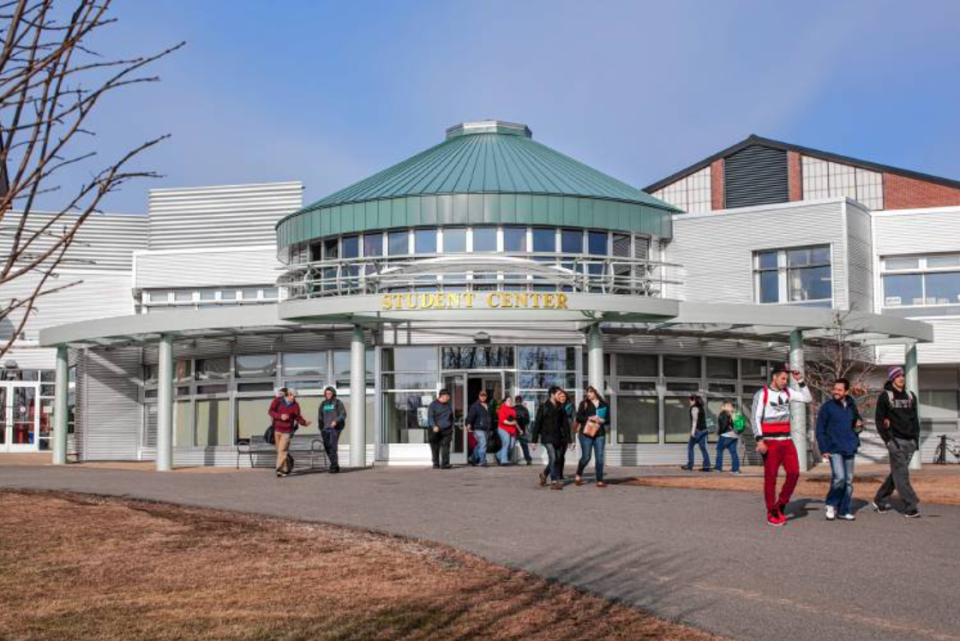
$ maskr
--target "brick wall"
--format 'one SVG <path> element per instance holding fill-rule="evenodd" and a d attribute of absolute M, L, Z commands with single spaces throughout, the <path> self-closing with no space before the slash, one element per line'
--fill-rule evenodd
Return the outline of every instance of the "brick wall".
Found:
<path fill-rule="evenodd" d="M 951 206 L 960 205 L 960 189 L 890 173 L 883 173 L 884 195 L 884 209 L 888 210 Z"/>
<path fill-rule="evenodd" d="M 711 165 L 711 209 L 715 211 L 725 209 L 725 186 L 724 159 L 721 158 L 714 161 Z"/>
<path fill-rule="evenodd" d="M 802 166 L 800 153 L 795 151 L 788 151 L 788 174 L 789 196 L 789 201 L 798 201 L 803 200 Z"/>

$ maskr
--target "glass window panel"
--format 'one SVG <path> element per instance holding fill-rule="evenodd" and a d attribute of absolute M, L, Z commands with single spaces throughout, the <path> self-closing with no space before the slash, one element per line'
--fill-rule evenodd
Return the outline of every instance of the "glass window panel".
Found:
<path fill-rule="evenodd" d="M 189 291 L 176 291 L 174 294 L 174 300 L 177 302 L 191 302 L 193 299 L 193 292 Z"/>
<path fill-rule="evenodd" d="M 741 374 L 743 378 L 757 378 L 764 379 L 767 375 L 767 362 L 763 360 L 751 359 L 741 359 Z"/>
<path fill-rule="evenodd" d="M 725 358 L 707 357 L 707 378 L 732 379 L 737 379 L 737 360 L 732 358 Z"/>
<path fill-rule="evenodd" d="M 658 355 L 646 354 L 616 354 L 617 376 L 628 376 L 655 377 L 659 375 Z"/>
<path fill-rule="evenodd" d="M 238 294 L 237 290 L 225 290 L 221 292 L 221 300 L 236 300 Z"/>
<path fill-rule="evenodd" d="M 169 292 L 163 291 L 153 291 L 148 293 L 148 298 L 150 302 L 167 302 L 169 298 Z"/>
<path fill-rule="evenodd" d="M 588 253 L 592 255 L 601 255 L 605 256 L 609 254 L 608 247 L 608 236 L 606 232 L 590 231 L 588 234 Z"/>
<path fill-rule="evenodd" d="M 467 251 L 467 228 L 445 228 L 443 231 L 443 249 L 445 253 L 463 253 Z M 418 252 L 422 252 L 418 239 Z"/>
<path fill-rule="evenodd" d="M 274 396 L 265 396 L 258 398 L 238 398 L 236 402 L 236 417 L 238 438 L 247 439 L 253 436 L 261 436 L 271 423 L 268 411 Z"/>
<path fill-rule="evenodd" d="M 360 240 L 359 236 L 348 236 L 342 238 L 341 245 L 341 257 L 345 259 L 355 258 L 359 257 L 360 247 Z"/>
<path fill-rule="evenodd" d="M 518 348 L 519 360 L 519 368 L 527 370 L 576 370 L 576 349 L 568 347 L 523 346 Z"/>
<path fill-rule="evenodd" d="M 831 267 L 811 267 L 800 269 L 791 269 L 788 273 L 788 294 L 790 302 L 831 299 L 832 294 Z"/>
<path fill-rule="evenodd" d="M 278 292 L 277 288 L 270 287 L 263 289 L 263 298 L 266 300 L 275 300 L 278 296 Z"/>
<path fill-rule="evenodd" d="M 934 420 L 957 420 L 960 415 L 960 405 L 958 405 L 958 390 L 921 390 L 919 395 L 920 409 L 920 414 L 923 419 Z"/>
<path fill-rule="evenodd" d="M 259 296 L 259 288 L 243 288 L 241 291 L 243 300 L 256 300 Z"/>
<path fill-rule="evenodd" d="M 334 260 L 339 258 L 339 238 L 332 238 L 324 241 L 323 248 L 324 246 L 324 260 Z"/>
<path fill-rule="evenodd" d="M 759 274 L 759 303 L 779 303 L 779 276 L 777 271 L 764 271 Z"/>
<path fill-rule="evenodd" d="M 237 383 L 237 392 L 270 392 L 274 391 L 274 383 L 268 382 L 260 382 L 256 383 Z M 299 387 L 291 385 L 285 384 L 285 386 L 291 386 L 296 389 L 300 389 Z"/>
<path fill-rule="evenodd" d="M 189 360 L 178 360 L 175 362 L 174 373 L 174 378 L 178 381 L 182 381 L 191 379 L 193 374 L 193 361 Z"/>
<path fill-rule="evenodd" d="M 619 381 L 619 387 L 620 391 L 646 391 L 655 392 L 657 388 L 655 382 L 651 381 Z"/>
<path fill-rule="evenodd" d="M 923 305 L 923 277 L 917 273 L 908 275 L 883 275 L 884 305 L 888 307 Z"/>
<path fill-rule="evenodd" d="M 541 252 L 556 253 L 556 234 L 554 229 L 550 228 L 533 228 L 532 232 L 533 252 L 539 253 Z"/>
<path fill-rule="evenodd" d="M 174 402 L 175 440 L 176 447 L 190 447 L 194 446 L 194 442 L 193 417 L 191 409 L 191 402 L 187 400 L 183 400 Z M 262 428 L 265 429 L 266 425 Z"/>
<path fill-rule="evenodd" d="M 701 378 L 701 359 L 697 356 L 680 356 L 666 355 L 663 357 L 664 363 L 664 374 L 667 377 L 684 378 Z"/>
<path fill-rule="evenodd" d="M 928 268 L 932 269 L 947 268 L 960 266 L 960 255 L 949 255 L 947 256 L 930 256 L 926 258 L 926 264 Z"/>
<path fill-rule="evenodd" d="M 945 272 L 943 273 L 930 273 L 925 275 L 926 304 L 930 305 L 936 305 L 955 304 L 960 303 L 960 272 Z"/>
<path fill-rule="evenodd" d="M 583 253 L 583 244 L 584 246 L 583 232 L 579 230 L 563 229 L 561 232 L 561 253 L 568 254 L 579 254 Z"/>
<path fill-rule="evenodd" d="M 373 234 L 365 234 L 363 237 L 363 255 L 367 257 L 383 256 L 383 234 L 379 233 L 375 233 Z"/>
<path fill-rule="evenodd" d="M 714 393 L 731 394 L 731 395 L 736 393 L 736 385 L 731 383 L 730 384 L 722 383 L 708 383 L 708 390 Z"/>
<path fill-rule="evenodd" d="M 666 387 L 668 391 L 677 392 L 688 392 L 695 393 L 700 391 L 700 384 L 695 382 L 667 382 Z"/>
<path fill-rule="evenodd" d="M 497 252 L 497 229 L 494 227 L 481 227 L 472 229 L 472 247 L 474 252 Z M 518 252 L 523 250 L 514 250 Z"/>
<path fill-rule="evenodd" d="M 319 352 L 293 353 L 284 353 L 282 357 L 283 361 L 283 376 L 315 376 L 326 377 L 328 373 L 328 351 L 321 351 Z"/>
<path fill-rule="evenodd" d="M 373 444 L 376 421 L 375 417 L 374 394 L 368 393 L 365 397 L 366 401 L 365 406 L 365 440 L 367 444 Z M 338 396 L 343 403 L 348 416 L 348 426 L 352 410 L 350 394 L 343 394 Z M 350 444 L 350 429 L 344 429 L 341 433 L 339 444 L 345 446 Z"/>
<path fill-rule="evenodd" d="M 771 251 L 769 252 L 760 252 L 758 255 L 758 266 L 760 270 L 773 269 L 777 269 L 778 265 L 777 251 Z"/>
<path fill-rule="evenodd" d="M 429 228 L 431 229 L 419 229 L 415 230 L 415 254 L 433 254 L 437 253 L 437 229 Z"/>
<path fill-rule="evenodd" d="M 395 347 L 382 350 L 382 367 L 384 371 L 437 371 L 439 367 L 437 349 L 433 347 Z"/>
<path fill-rule="evenodd" d="M 395 444 L 416 443 L 427 443 L 426 435 L 427 421 L 427 408 L 434 399 L 433 393 L 407 392 L 385 392 L 383 396 L 383 412 L 384 432 L 387 443 Z"/>
<path fill-rule="evenodd" d="M 230 370 L 230 357 L 221 357 L 223 358 L 203 359 L 196 360 L 196 376 L 197 380 L 225 380 L 229 378 Z"/>
<path fill-rule="evenodd" d="M 503 227 L 503 244 L 505 252 L 527 252 L 527 229 L 524 227 Z"/>
<path fill-rule="evenodd" d="M 438 382 L 437 374 L 431 373 L 398 373 L 396 374 L 384 374 L 382 384 L 384 389 L 397 390 L 436 390 Z"/>
<path fill-rule="evenodd" d="M 240 378 L 265 378 L 275 376 L 277 369 L 277 354 L 264 354 L 262 355 L 240 355 L 236 356 L 236 375 Z"/>
<path fill-rule="evenodd" d="M 351 369 L 351 354 L 350 350 L 337 350 L 333 352 L 333 366 L 334 376 L 349 376 Z"/>
<path fill-rule="evenodd" d="M 196 445 L 201 447 L 224 446 L 232 445 L 234 441 L 229 419 L 229 399 L 212 399 L 210 400 L 197 400 L 196 405 Z"/>
<path fill-rule="evenodd" d="M 400 231 L 390 232 L 388 236 L 388 245 L 389 255 L 393 256 L 406 255 L 410 254 L 409 243 L 409 233 L 405 230 Z"/>
<path fill-rule="evenodd" d="M 558 372 L 520 372 L 518 375 L 518 386 L 522 389 L 547 389 L 553 386 L 558 386 L 568 390 L 573 390 L 576 386 L 576 379 L 575 374 Z"/>
<path fill-rule="evenodd" d="M 224 384 L 218 384 L 214 385 L 199 385 L 197 388 L 197 393 L 202 395 L 205 394 L 226 394 L 228 391 L 228 386 Z"/>
<path fill-rule="evenodd" d="M 463 346 L 461 347 L 445 347 L 441 349 L 442 367 L 446 370 L 476 369 L 483 368 L 514 368 L 514 348 L 507 346 Z"/>
<path fill-rule="evenodd" d="M 217 290 L 213 289 L 204 289 L 199 292 L 200 296 L 200 300 L 205 301 L 212 301 L 216 300 Z"/>
<path fill-rule="evenodd" d="M 690 415 L 690 406 L 687 397 L 665 397 L 663 401 L 664 417 L 664 443 L 687 443 L 690 437 L 691 428 Z"/>
<path fill-rule="evenodd" d="M 639 443 L 659 443 L 659 420 L 658 399 L 654 396 L 647 397 L 621 396 L 617 400 L 617 406 L 619 419 L 614 425 L 618 443 L 622 444 Z"/>

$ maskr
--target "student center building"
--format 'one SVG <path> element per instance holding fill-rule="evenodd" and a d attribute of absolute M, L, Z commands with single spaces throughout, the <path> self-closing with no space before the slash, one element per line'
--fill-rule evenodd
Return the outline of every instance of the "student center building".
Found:
<path fill-rule="evenodd" d="M 263 433 L 270 401 L 281 386 L 295 387 L 313 425 L 324 386 L 335 386 L 350 413 L 340 444 L 351 465 L 429 464 L 425 410 L 440 388 L 450 389 L 458 422 L 453 459 L 466 460 L 465 410 L 480 390 L 522 395 L 533 412 L 553 384 L 581 394 L 587 384 L 603 389 L 614 411 L 607 461 L 615 465 L 677 463 L 684 459 L 689 430 L 687 397 L 699 392 L 713 416 L 724 398 L 747 404 L 766 379 L 771 363 L 813 358 L 819 342 L 831 335 L 839 314 L 852 341 L 868 347 L 879 365 L 903 364 L 922 403 L 924 461 L 930 461 L 936 434 L 958 432 L 958 377 L 960 373 L 960 183 L 754 136 L 640 190 L 538 143 L 525 125 L 485 120 L 451 127 L 442 143 L 306 207 L 300 182 L 152 190 L 148 216 L 98 215 L 84 224 L 58 279 L 78 284 L 43 300 L 4 361 L 0 386 L 0 452 L 53 450 L 54 460 L 155 460 L 158 470 L 178 465 L 237 465 L 237 441 Z M 796 414 L 798 447 L 813 454 L 808 415 Z M 867 431 L 861 456 L 876 461 L 885 457 L 877 435 Z"/>

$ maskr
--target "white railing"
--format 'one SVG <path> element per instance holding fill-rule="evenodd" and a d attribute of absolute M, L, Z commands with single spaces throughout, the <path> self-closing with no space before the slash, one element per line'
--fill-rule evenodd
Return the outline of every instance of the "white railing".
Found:
<path fill-rule="evenodd" d="M 437 292 L 490 291 L 570 292 L 609 295 L 663 297 L 664 286 L 681 284 L 674 276 L 680 272 L 679 265 L 650 260 L 582 255 L 546 254 L 474 253 L 470 254 L 359 258 L 313 262 L 287 266 L 277 283 L 283 290 L 281 300 L 297 300 L 336 296 L 348 296 L 421 291 Z"/>

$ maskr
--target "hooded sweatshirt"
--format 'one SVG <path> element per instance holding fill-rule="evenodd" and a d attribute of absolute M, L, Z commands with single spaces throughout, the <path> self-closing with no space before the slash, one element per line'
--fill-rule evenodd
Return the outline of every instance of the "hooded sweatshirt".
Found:
<path fill-rule="evenodd" d="M 889 443 L 891 438 L 906 440 L 918 441 L 920 433 L 920 427 L 916 396 L 911 392 L 905 390 L 897 391 L 889 381 L 878 399 L 875 417 L 877 430 L 885 443 Z M 889 427 L 884 426 L 884 419 L 888 419 L 890 423 Z"/>
<path fill-rule="evenodd" d="M 329 399 L 325 398 L 321 401 L 320 410 L 320 421 L 322 429 L 343 429 L 347 417 L 347 413 L 344 405 L 337 397 L 334 389 L 333 396 Z M 336 427 L 331 426 L 335 421 Z"/>

